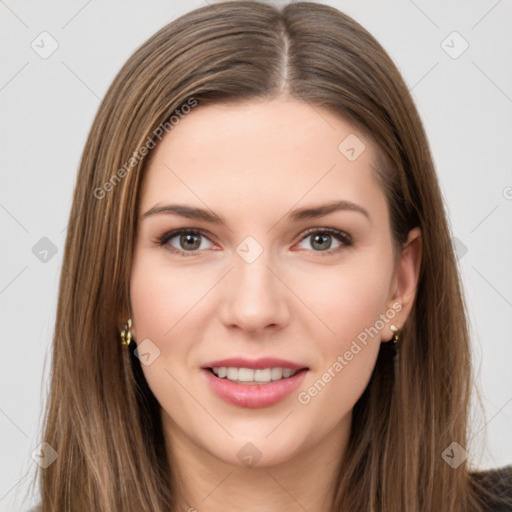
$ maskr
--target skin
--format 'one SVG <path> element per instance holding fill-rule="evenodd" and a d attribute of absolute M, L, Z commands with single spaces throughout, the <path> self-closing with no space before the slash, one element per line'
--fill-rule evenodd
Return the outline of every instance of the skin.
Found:
<path fill-rule="evenodd" d="M 420 233 L 414 229 L 397 260 L 393 251 L 386 198 L 375 176 L 376 149 L 373 142 L 332 112 L 281 96 L 271 101 L 253 101 L 241 104 L 198 106 L 177 125 L 154 150 L 141 187 L 140 218 L 131 277 L 132 335 L 138 344 L 148 338 L 161 352 L 143 371 L 149 385 L 161 405 L 163 426 L 176 486 L 183 490 L 179 510 L 219 511 L 317 511 L 329 509 L 335 473 L 342 462 L 350 430 L 352 408 L 365 389 L 375 364 L 380 344 L 392 339 L 391 323 L 401 328 L 411 310 L 418 278 L 421 249 Z M 211 391 L 199 368 L 204 362 L 238 356 L 253 358 L 272 356 L 294 361 L 310 368 L 301 388 L 273 406 L 255 410 L 226 404 Z M 299 402 L 297 393 L 307 391 L 350 347 L 359 334 L 399 303 L 402 307 L 364 347 L 306 404 Z M 358 211 L 342 210 L 317 218 L 292 221 L 288 216 L 293 209 L 320 205 L 339 200 L 349 201 L 367 210 L 368 217 Z M 206 209 L 225 219 L 224 225 L 164 213 L 141 216 L 151 208 L 173 203 Z M 187 256 L 172 253 L 172 247 L 187 252 L 178 234 L 160 246 L 157 239 L 178 228 L 198 228 L 207 233 L 194 240 Z M 350 134 L 355 134 L 367 147 L 355 161 L 349 161 L 337 146 Z M 235 251 L 247 236 L 253 237 L 264 251 L 250 264 Z M 247 443 L 252 443 L 262 456 L 255 466 L 247 467 L 236 454 Z M 337 229 L 349 234 L 353 245 L 346 245 L 333 236 L 315 243 L 323 227 Z M 309 228 L 318 228 L 316 232 L 304 234 Z"/>

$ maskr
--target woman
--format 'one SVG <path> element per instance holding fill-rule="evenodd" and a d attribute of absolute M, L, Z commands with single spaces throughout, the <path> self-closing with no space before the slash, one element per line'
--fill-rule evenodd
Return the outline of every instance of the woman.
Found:
<path fill-rule="evenodd" d="M 224 2 L 195 10 L 167 25 L 136 51 L 116 77 L 97 114 L 83 153 L 68 230 L 55 331 L 51 388 L 43 438 L 59 455 L 41 474 L 42 510 L 162 511 L 199 510 L 460 511 L 505 510 L 510 504 L 510 470 L 472 474 L 466 461 L 467 415 L 471 383 L 467 322 L 443 204 L 425 134 L 405 82 L 381 46 L 355 21 L 331 7 L 308 3 L 290 4 L 281 10 L 258 2 Z"/>

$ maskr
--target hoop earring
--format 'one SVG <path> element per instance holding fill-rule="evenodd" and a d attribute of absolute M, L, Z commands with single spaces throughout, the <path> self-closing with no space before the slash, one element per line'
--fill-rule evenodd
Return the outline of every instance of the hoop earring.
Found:
<path fill-rule="evenodd" d="M 132 325 L 132 320 L 128 318 L 128 321 L 124 324 L 124 328 L 120 335 L 121 337 L 121 344 L 124 346 L 129 346 L 130 342 L 131 342 L 132 336 L 130 330 L 130 329 Z"/>
<path fill-rule="evenodd" d="M 390 325 L 390 328 L 393 333 L 394 333 L 393 336 L 392 341 L 393 339 L 393 343 L 397 343 L 399 339 L 399 328 L 398 328 L 394 325 Z"/>

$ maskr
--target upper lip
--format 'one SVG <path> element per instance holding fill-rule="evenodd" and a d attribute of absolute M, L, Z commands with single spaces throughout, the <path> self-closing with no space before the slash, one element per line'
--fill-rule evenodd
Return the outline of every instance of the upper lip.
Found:
<path fill-rule="evenodd" d="M 225 359 L 208 362 L 200 367 L 205 369 L 210 368 L 226 367 L 243 368 L 256 369 L 275 368 L 279 367 L 284 368 L 289 368 L 297 371 L 308 367 L 305 365 L 282 359 L 270 357 L 266 357 L 257 359 L 249 359 L 241 357 L 234 357 Z"/>

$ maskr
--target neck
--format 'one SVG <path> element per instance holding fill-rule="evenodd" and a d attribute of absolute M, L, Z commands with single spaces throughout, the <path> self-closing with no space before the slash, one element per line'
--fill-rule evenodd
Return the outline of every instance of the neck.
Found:
<path fill-rule="evenodd" d="M 343 420 L 343 424 L 339 424 L 326 436 L 316 443 L 285 461 L 272 465 L 247 467 L 242 464 L 234 464 L 221 460 L 193 442 L 171 419 L 167 416 L 164 420 L 164 429 L 173 478 L 172 484 L 178 503 L 176 510 L 192 512 L 217 512 L 221 510 L 228 512 L 242 510 L 246 512 L 305 512 L 324 512 L 331 509 L 337 479 L 343 454 L 346 448 L 350 431 L 350 417 Z"/>

